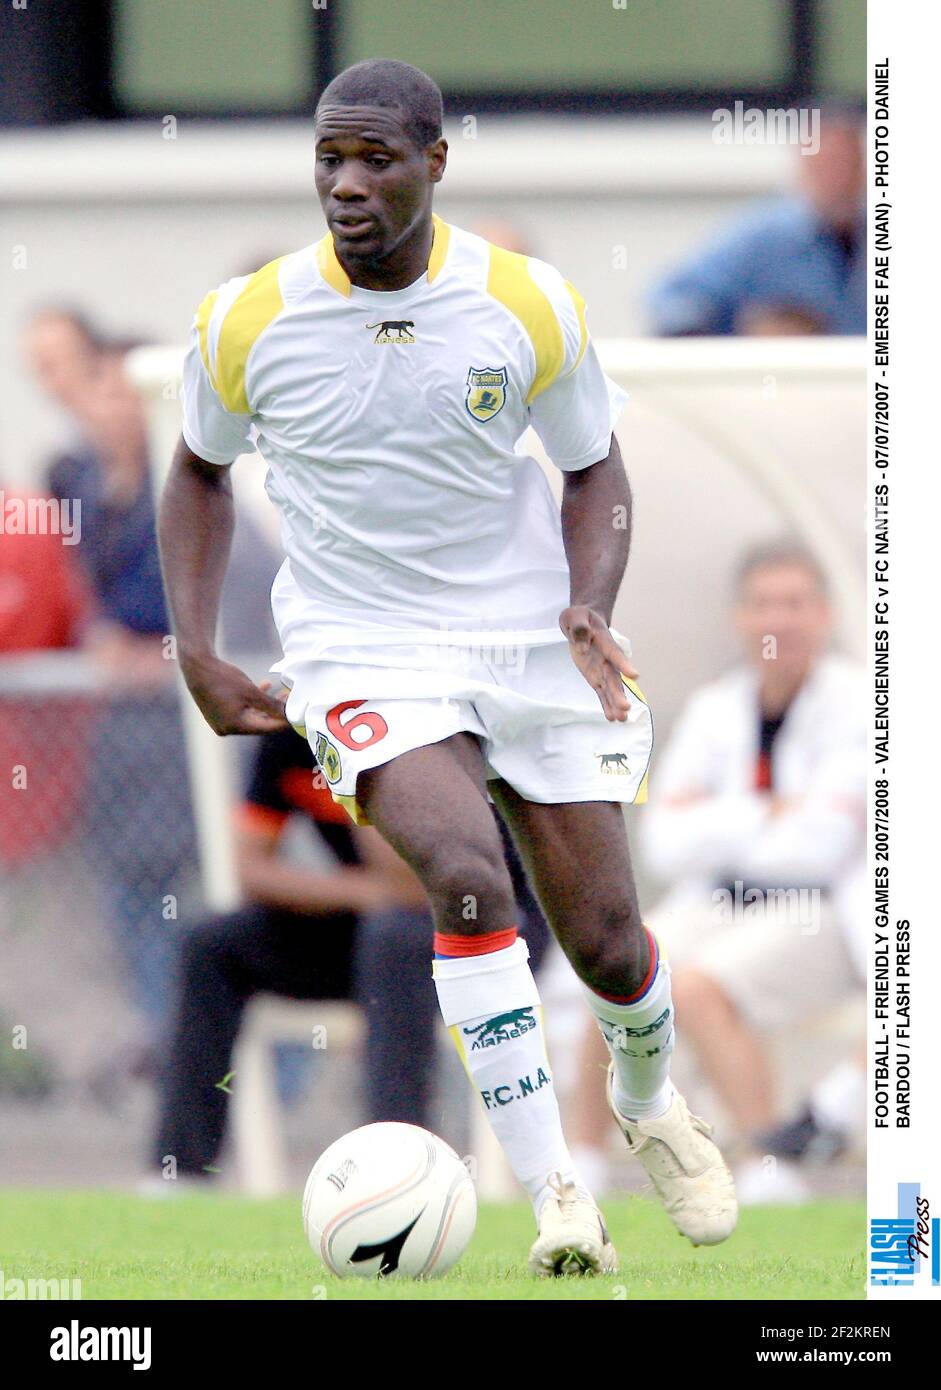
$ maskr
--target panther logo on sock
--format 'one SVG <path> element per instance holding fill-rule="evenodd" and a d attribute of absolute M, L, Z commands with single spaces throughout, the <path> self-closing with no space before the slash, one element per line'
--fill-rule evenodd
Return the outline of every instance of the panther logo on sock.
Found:
<path fill-rule="evenodd" d="M 499 1043 L 524 1034 L 538 1026 L 533 1014 L 534 1006 L 528 1006 L 496 1016 L 474 1027 L 464 1027 L 463 1032 L 467 1035 L 476 1035 L 470 1050 L 498 1045 Z"/>
<path fill-rule="evenodd" d="M 671 1013 L 671 1009 L 669 1005 L 654 1021 L 640 1028 L 632 1028 L 620 1023 L 614 1024 L 609 1022 L 610 1034 L 604 1027 L 602 1030 L 611 1042 L 616 1037 L 645 1038 L 660 1029 L 669 1018 Z"/>

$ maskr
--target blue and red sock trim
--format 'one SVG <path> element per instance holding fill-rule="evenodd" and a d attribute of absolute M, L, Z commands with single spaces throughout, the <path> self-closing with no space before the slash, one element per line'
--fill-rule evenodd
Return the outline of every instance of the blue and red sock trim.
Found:
<path fill-rule="evenodd" d="M 639 1003 L 643 998 L 650 988 L 656 975 L 659 964 L 659 951 L 656 939 L 646 926 L 644 930 L 648 939 L 650 956 L 648 969 L 644 979 L 637 991 L 630 995 L 624 996 L 607 993 L 592 986 L 593 993 L 610 1002 L 621 1005 L 629 1005 Z"/>
<path fill-rule="evenodd" d="M 436 959 L 446 958 L 463 958 L 492 953 L 512 946 L 517 938 L 517 927 L 513 926 L 490 933 L 473 935 L 434 933 L 434 953 Z"/>

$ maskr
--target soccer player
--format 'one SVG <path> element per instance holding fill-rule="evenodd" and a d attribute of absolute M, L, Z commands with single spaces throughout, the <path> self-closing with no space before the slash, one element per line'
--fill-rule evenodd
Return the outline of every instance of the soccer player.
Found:
<path fill-rule="evenodd" d="M 595 1201 L 579 1180 L 566 1145 L 545 1048 L 539 994 L 514 922 L 514 899 L 487 795 L 506 819 L 546 913 L 610 1046 L 609 1099 L 615 1122 L 649 1174 L 676 1227 L 696 1244 L 724 1240 L 737 1219 L 732 1179 L 704 1123 L 690 1113 L 668 1078 L 674 1025 L 668 968 L 640 919 L 620 803 L 643 800 L 652 738 L 651 715 L 610 618 L 629 550 L 630 494 L 613 428 L 625 397 L 604 377 L 587 333 L 583 300 L 554 268 L 503 250 L 432 215 L 432 195 L 446 168 L 441 92 L 426 74 L 406 64 L 378 59 L 346 69 L 322 93 L 316 116 L 316 185 L 329 230 L 320 242 L 223 285 L 198 308 L 184 372 L 184 424 L 162 505 L 160 535 L 183 675 L 207 722 L 221 735 L 283 728 L 283 706 L 214 653 L 214 630 L 233 517 L 228 465 L 255 444 L 269 466 L 267 488 L 281 513 L 286 557 L 271 596 L 285 656 L 276 668 L 288 690 L 286 721 L 306 734 L 332 791 L 358 821 L 371 823 L 414 870 L 428 892 L 436 924 L 434 976 L 442 1014 L 514 1172 L 533 1202 L 538 1229 L 529 1264 L 537 1274 L 614 1270 L 617 1260 Z M 561 514 L 541 469 L 519 443 L 531 424 L 565 479 Z"/>

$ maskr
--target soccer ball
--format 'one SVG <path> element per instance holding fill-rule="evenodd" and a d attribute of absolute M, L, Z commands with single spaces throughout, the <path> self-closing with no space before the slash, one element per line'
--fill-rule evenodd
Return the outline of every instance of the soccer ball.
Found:
<path fill-rule="evenodd" d="M 319 1158 L 306 1181 L 303 1203 L 303 1219 L 308 1239 L 329 1270 L 340 1276 L 430 1278 L 443 1274 L 455 1264 L 470 1241 L 476 1222 L 476 1193 L 468 1171 L 455 1152 L 438 1137 L 415 1125 L 387 1122 L 362 1126 L 333 1143 Z"/>

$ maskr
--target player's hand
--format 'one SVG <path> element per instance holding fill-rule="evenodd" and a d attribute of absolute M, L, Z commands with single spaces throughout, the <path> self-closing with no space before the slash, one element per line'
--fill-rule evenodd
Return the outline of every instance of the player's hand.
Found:
<path fill-rule="evenodd" d="M 283 731 L 290 727 L 284 712 L 284 701 L 269 694 L 271 682 L 265 681 L 257 685 L 239 668 L 213 656 L 181 664 L 185 681 L 193 698 L 210 727 L 219 735 L 249 735 Z"/>
<path fill-rule="evenodd" d="M 586 606 L 575 606 L 565 609 L 560 617 L 560 626 L 569 643 L 570 653 L 575 664 L 590 686 L 596 691 L 606 718 L 612 722 L 624 722 L 631 706 L 621 676 L 636 678 L 638 674 L 612 635 L 606 622 L 597 612 Z"/>

